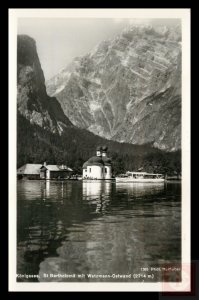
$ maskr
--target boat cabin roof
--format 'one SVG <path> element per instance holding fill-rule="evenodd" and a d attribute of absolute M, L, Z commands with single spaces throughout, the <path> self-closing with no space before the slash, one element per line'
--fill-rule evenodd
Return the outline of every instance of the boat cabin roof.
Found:
<path fill-rule="evenodd" d="M 128 171 L 127 174 L 131 174 L 140 175 L 161 175 L 163 174 L 154 173 L 140 172 L 132 172 Z"/>

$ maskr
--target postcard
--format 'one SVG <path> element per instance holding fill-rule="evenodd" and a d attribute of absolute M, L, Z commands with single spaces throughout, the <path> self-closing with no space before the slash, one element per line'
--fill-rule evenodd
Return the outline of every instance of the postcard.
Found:
<path fill-rule="evenodd" d="M 190 291 L 190 100 L 190 9 L 9 9 L 9 162 L 9 227 L 9 291 L 154 291 L 161 292 Z"/>

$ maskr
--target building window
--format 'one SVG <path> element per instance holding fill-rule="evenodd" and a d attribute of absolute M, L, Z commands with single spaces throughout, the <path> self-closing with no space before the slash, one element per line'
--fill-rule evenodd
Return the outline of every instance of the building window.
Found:
<path fill-rule="evenodd" d="M 107 173 L 107 168 L 105 166 L 105 173 Z"/>
<path fill-rule="evenodd" d="M 91 168 L 89 168 L 89 172 L 91 173 Z"/>

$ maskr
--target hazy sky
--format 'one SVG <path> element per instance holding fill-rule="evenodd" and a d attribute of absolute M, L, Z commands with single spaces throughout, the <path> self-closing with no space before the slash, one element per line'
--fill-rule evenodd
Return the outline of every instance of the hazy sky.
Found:
<path fill-rule="evenodd" d="M 83 55 L 90 51 L 94 47 L 103 40 L 113 37 L 122 31 L 127 25 L 135 23 L 144 23 L 157 24 L 170 25 L 178 23 L 178 19 L 156 19 L 151 20 L 147 19 L 95 19 L 73 19 L 35 18 L 22 18 L 18 20 L 18 34 L 26 34 L 35 39 L 39 57 L 44 74 L 46 80 L 55 75 L 75 58 L 75 57 Z"/>

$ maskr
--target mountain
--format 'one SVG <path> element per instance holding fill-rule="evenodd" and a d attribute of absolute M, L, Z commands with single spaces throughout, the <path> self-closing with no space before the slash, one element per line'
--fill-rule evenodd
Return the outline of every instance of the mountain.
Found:
<path fill-rule="evenodd" d="M 55 97 L 49 97 L 46 92 L 45 81 L 38 56 L 35 42 L 32 38 L 23 35 L 18 37 L 17 62 L 17 154 L 17 168 L 26 163 L 42 163 L 46 161 L 50 164 L 65 164 L 71 167 L 77 172 L 81 174 L 83 164 L 89 157 L 93 156 L 98 145 L 107 145 L 109 149 L 113 162 L 114 173 L 117 174 L 129 170 L 137 170 L 140 168 L 150 172 L 156 172 L 169 173 L 180 172 L 181 166 L 181 155 L 180 151 L 168 153 L 155 148 L 151 144 L 139 145 L 135 145 L 107 140 L 88 131 L 74 126 L 65 115 L 60 104 Z"/>
<path fill-rule="evenodd" d="M 135 145 L 117 142 L 105 139 L 95 135 L 84 129 L 79 129 L 74 126 L 67 129 L 60 135 L 45 129 L 35 123 L 32 123 L 18 112 L 17 121 L 17 167 L 19 167 L 26 163 L 42 163 L 45 161 L 49 164 L 65 164 L 72 168 L 77 173 L 82 174 L 82 165 L 89 157 L 94 156 L 97 145 L 107 145 L 108 147 L 109 155 L 112 159 L 114 174 L 119 174 L 129 170 L 137 170 L 141 168 L 146 171 L 173 175 L 181 172 L 181 152 L 167 152 L 151 147 L 151 145 Z"/>
<path fill-rule="evenodd" d="M 48 94 L 57 98 L 65 114 L 74 125 L 111 140 L 135 144 L 143 144 L 150 143 L 155 147 L 168 151 L 175 151 L 181 149 L 181 32 L 179 26 L 171 27 L 154 27 L 147 25 L 135 25 L 126 29 L 119 35 L 114 38 L 101 43 L 87 55 L 77 58 L 57 75 L 46 82 Z"/>
<path fill-rule="evenodd" d="M 57 133 L 61 134 L 68 126 L 72 126 L 72 124 L 69 120 L 64 114 L 60 104 L 55 97 L 49 97 L 46 92 L 46 89 L 44 75 L 41 67 L 36 48 L 36 44 L 34 40 L 28 36 L 24 35 L 19 35 L 17 39 L 17 108 L 20 114 L 21 114 L 33 124 L 36 124 L 47 130 Z"/>

